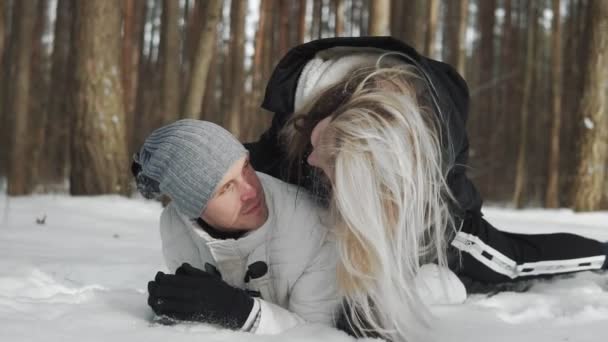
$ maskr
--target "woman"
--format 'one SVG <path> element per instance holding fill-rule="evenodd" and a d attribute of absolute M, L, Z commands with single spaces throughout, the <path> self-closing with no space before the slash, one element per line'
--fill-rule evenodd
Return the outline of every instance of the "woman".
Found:
<path fill-rule="evenodd" d="M 342 325 L 353 334 L 363 335 L 370 331 L 391 340 L 408 340 L 423 337 L 426 317 L 417 292 L 411 284 L 421 264 L 431 260 L 448 265 L 459 274 L 477 281 L 494 283 L 534 276 L 601 268 L 605 266 L 606 245 L 599 242 L 569 234 L 521 235 L 500 232 L 481 217 L 481 197 L 464 173 L 469 152 L 465 124 L 468 111 L 468 90 L 465 82 L 450 66 L 421 56 L 410 47 L 389 37 L 335 38 L 316 41 L 296 47 L 281 60 L 269 82 L 263 107 L 275 113 L 272 126 L 257 143 L 248 145 L 254 166 L 261 171 L 303 186 L 325 199 L 332 210 L 340 255 L 340 287 L 346 303 L 346 324 Z"/>

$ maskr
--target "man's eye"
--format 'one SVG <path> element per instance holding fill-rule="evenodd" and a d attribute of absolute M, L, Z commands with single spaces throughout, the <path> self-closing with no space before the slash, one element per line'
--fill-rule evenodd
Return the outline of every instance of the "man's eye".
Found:
<path fill-rule="evenodd" d="M 226 193 L 232 189 L 233 187 L 232 183 L 230 183 L 221 188 L 223 189 L 221 189 L 218 193 L 218 196 L 220 196 Z"/>

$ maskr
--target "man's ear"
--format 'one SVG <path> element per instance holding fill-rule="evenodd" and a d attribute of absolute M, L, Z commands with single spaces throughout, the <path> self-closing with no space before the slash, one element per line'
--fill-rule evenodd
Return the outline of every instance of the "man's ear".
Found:
<path fill-rule="evenodd" d="M 142 171 L 142 167 L 139 161 L 139 156 L 140 156 L 139 152 L 138 152 L 134 154 L 132 158 L 131 171 L 133 177 L 137 177 L 138 174 Z"/>

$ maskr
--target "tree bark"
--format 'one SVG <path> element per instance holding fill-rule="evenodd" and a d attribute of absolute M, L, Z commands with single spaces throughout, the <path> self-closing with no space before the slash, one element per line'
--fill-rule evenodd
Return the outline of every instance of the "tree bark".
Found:
<path fill-rule="evenodd" d="M 48 67 L 50 64 L 50 57 L 44 46 L 43 38 L 47 31 L 49 25 L 48 12 L 49 4 L 48 0 L 37 0 L 37 8 L 36 21 L 34 29 L 31 62 L 31 83 L 29 101 L 29 110 L 32 120 L 29 120 L 28 129 L 30 136 L 27 147 L 30 157 L 29 163 L 30 167 L 23 171 L 31 184 L 33 190 L 39 191 L 39 186 L 43 187 L 44 181 L 40 178 L 46 178 L 46 174 L 41 170 L 45 170 L 42 164 L 43 149 L 46 144 L 47 135 L 45 130 L 48 119 L 47 105 L 48 99 Z"/>
<path fill-rule="evenodd" d="M 69 65 L 72 40 L 72 33 L 74 10 L 74 0 L 59 0 L 57 4 L 55 29 L 53 50 L 49 99 L 48 107 L 47 140 L 45 156 L 45 168 L 48 182 L 56 184 L 62 183 L 67 179 L 69 170 L 69 138 L 72 125 L 73 109 L 71 105 L 70 87 L 71 81 Z"/>
<path fill-rule="evenodd" d="M 406 41 L 418 51 L 422 53 L 424 52 L 426 43 L 426 32 L 428 24 L 428 4 L 426 0 L 413 0 L 406 5 L 407 17 L 407 22 L 404 26 L 404 36 Z M 406 24 L 408 23 L 414 23 L 412 24 Z"/>
<path fill-rule="evenodd" d="M 406 22 L 407 13 L 404 12 L 405 8 L 405 2 L 402 0 L 392 0 L 390 7 L 390 35 L 398 39 L 404 40 L 403 29 L 404 22 Z"/>
<path fill-rule="evenodd" d="M 13 85 L 9 91 L 7 113 L 12 123 L 11 141 L 9 145 L 7 193 L 13 196 L 29 194 L 32 189 L 31 181 L 28 177 L 27 169 L 31 166 L 27 157 L 29 154 L 27 140 L 22 138 L 28 136 L 29 116 L 29 98 L 31 75 L 31 59 L 34 28 L 36 17 L 37 1 L 17 1 L 14 5 L 13 40 L 14 46 L 10 62 L 9 79 L 13 80 Z"/>
<path fill-rule="evenodd" d="M 183 31 L 184 41 L 182 50 L 181 67 L 182 81 L 189 83 L 190 82 L 189 78 L 193 66 L 192 63 L 194 62 L 198 43 L 204 22 L 203 19 L 206 15 L 205 13 L 207 5 L 207 2 L 202 0 L 193 1 L 193 7 L 191 10 L 187 7 L 190 6 L 189 1 L 186 4 L 184 16 L 184 24 Z M 184 88 L 184 100 L 188 89 Z"/>
<path fill-rule="evenodd" d="M 77 30 L 75 43 L 77 53 L 75 67 L 76 84 L 75 93 L 75 115 L 72 145 L 71 195 L 88 195 L 113 193 L 130 194 L 128 164 L 125 130 L 125 111 L 122 84 L 119 72 L 120 68 L 121 30 L 121 8 L 117 0 L 89 0 L 77 2 Z"/>
<path fill-rule="evenodd" d="M 250 111 L 257 114 L 259 105 L 260 105 L 265 81 L 264 68 L 264 59 L 270 57 L 265 54 L 266 50 L 266 39 L 265 39 L 269 25 L 267 16 L 269 7 L 271 4 L 271 0 L 261 0 L 259 10 L 260 15 L 255 36 L 255 40 L 254 44 L 255 48 L 252 68 L 253 72 L 252 86 L 251 103 Z M 302 34 L 302 23 L 300 20 L 299 32 Z M 300 14 L 300 19 L 303 17 Z"/>
<path fill-rule="evenodd" d="M 127 0 L 123 2 L 123 29 L 122 52 L 122 78 L 125 102 L 126 126 L 126 131 L 129 154 L 133 154 L 134 150 L 135 121 L 138 83 L 139 79 L 141 50 L 143 46 L 143 42 L 142 35 L 144 35 L 147 0 Z"/>
<path fill-rule="evenodd" d="M 232 1 L 231 10 L 231 17 L 230 22 L 231 26 L 230 35 L 230 67 L 231 77 L 229 83 L 230 91 L 229 100 L 228 121 L 226 126 L 231 133 L 240 138 L 241 132 L 240 112 L 243 89 L 244 77 L 244 64 L 245 20 L 248 1 Z M 222 95 L 226 97 L 227 93 Z"/>
<path fill-rule="evenodd" d="M 279 56 L 284 56 L 287 52 L 289 48 L 289 29 L 290 9 L 291 1 L 283 0 L 279 0 L 278 4 L 279 8 L 278 9 L 280 21 L 279 30 L 279 47 L 278 52 Z M 244 22 L 244 15 L 243 20 Z"/>
<path fill-rule="evenodd" d="M 582 1 L 570 0 L 568 6 L 565 21 L 563 26 L 565 38 L 563 53 L 562 71 L 563 75 L 562 86 L 563 93 L 569 95 L 563 96 L 561 102 L 563 117 L 561 133 L 560 150 L 563 156 L 576 156 L 578 152 L 578 124 L 580 120 L 575 117 L 580 101 L 583 96 L 582 87 L 584 70 L 583 63 L 572 63 L 573 60 L 586 61 L 583 51 L 588 43 L 588 38 L 585 34 L 584 29 L 587 11 Z M 560 158 L 560 188 L 564 195 L 560 199 L 560 206 L 572 207 L 577 164 L 570 158 Z"/>
<path fill-rule="evenodd" d="M 132 92 L 132 84 L 134 83 L 132 67 L 133 51 L 138 51 L 136 45 L 137 40 L 134 32 L 135 28 L 135 0 L 123 0 L 123 27 L 122 50 L 122 77 L 125 102 L 125 110 L 127 117 L 127 122 L 131 121 L 129 118 L 134 108 L 134 100 Z"/>
<path fill-rule="evenodd" d="M 512 0 L 505 0 L 503 5 L 504 11 L 504 17 L 501 31 L 499 56 L 496 60 L 498 64 L 497 73 L 501 81 L 496 93 L 496 105 L 494 109 L 496 116 L 496 127 L 504 128 L 492 133 L 492 155 L 501 156 L 498 166 L 501 170 L 501 181 L 496 181 L 496 189 L 495 200 L 504 202 L 511 201 L 512 187 L 514 183 L 514 160 L 516 159 L 513 146 L 517 146 L 517 121 L 511 114 L 520 110 L 514 95 L 521 83 L 519 77 L 520 70 L 519 56 L 517 44 L 517 38 L 518 34 L 516 22 L 517 19 Z M 514 109 L 517 105 L 518 109 Z"/>
<path fill-rule="evenodd" d="M 162 103 L 161 122 L 164 123 L 172 122 L 181 117 L 179 110 L 180 98 L 180 84 L 179 80 L 180 72 L 180 37 L 178 20 L 179 18 L 179 2 L 174 0 L 163 0 L 162 25 L 160 44 L 162 72 Z"/>
<path fill-rule="evenodd" d="M 299 6 L 298 29 L 298 44 L 301 44 L 305 42 L 306 36 L 306 28 L 307 0 L 299 0 Z M 262 13 L 260 11 L 260 19 L 261 17 Z M 264 6 L 260 5 L 260 9 Z"/>
<path fill-rule="evenodd" d="M 428 57 L 436 58 L 435 42 L 438 24 L 439 10 L 439 0 L 428 0 L 428 16 L 427 14 L 428 21 L 426 33 L 426 37 L 425 52 Z"/>
<path fill-rule="evenodd" d="M 196 52 L 196 57 L 193 62 L 192 74 L 190 80 L 184 112 L 184 117 L 196 119 L 200 118 L 203 99 L 206 91 L 207 79 L 212 60 L 215 53 L 215 49 L 217 33 L 217 26 L 221 17 L 222 0 L 208 0 L 206 12 L 207 16 L 204 20 L 204 27 L 200 34 Z"/>
<path fill-rule="evenodd" d="M 382 36 L 390 34 L 390 0 L 375 0 L 369 2 L 369 19 L 368 23 L 369 35 L 374 36 Z"/>
<path fill-rule="evenodd" d="M 321 25 L 322 13 L 322 0 L 313 0 L 312 22 L 311 25 L 311 39 L 320 39 L 322 35 Z"/>
<path fill-rule="evenodd" d="M 8 49 L 6 49 L 7 23 L 5 19 L 7 18 L 6 11 L 8 10 L 6 1 L 0 1 L 0 178 L 6 175 L 7 156 L 8 152 L 7 149 L 8 141 L 6 140 L 8 133 L 8 122 L 5 121 L 6 112 L 4 107 L 5 101 L 6 82 L 5 69 L 5 55 Z"/>
<path fill-rule="evenodd" d="M 342 36 L 344 33 L 344 23 L 345 5 L 343 0 L 333 0 L 334 7 L 335 13 L 335 36 L 338 37 Z"/>
<path fill-rule="evenodd" d="M 527 172 L 527 160 L 528 116 L 530 104 L 532 79 L 534 74 L 534 58 L 535 28 L 537 20 L 537 13 L 534 0 L 528 3 L 528 21 L 526 51 L 526 61 L 524 73 L 523 97 L 520 115 L 520 138 L 518 146 L 515 187 L 512 201 L 515 207 L 519 208 L 523 208 L 523 196 L 526 184 Z"/>
<path fill-rule="evenodd" d="M 264 32 L 262 33 L 264 42 L 263 46 L 262 57 L 263 68 L 262 73 L 262 79 L 265 83 L 268 80 L 273 69 L 276 59 L 283 56 L 277 56 L 273 53 L 274 25 L 274 21 L 275 14 L 272 7 L 272 0 L 266 0 L 265 6 L 263 10 L 265 11 L 264 18 L 266 23 Z M 314 15 L 313 20 L 314 22 Z"/>
<path fill-rule="evenodd" d="M 545 200 L 546 207 L 551 208 L 555 208 L 559 207 L 559 197 L 560 191 L 559 187 L 560 163 L 560 148 L 559 148 L 561 125 L 561 85 L 562 81 L 561 66 L 562 61 L 561 54 L 561 41 L 562 37 L 560 20 L 561 16 L 560 8 L 561 0 L 552 0 L 553 17 L 552 24 L 552 43 L 551 70 L 552 68 L 551 94 L 552 120 L 550 138 L 550 145 L 548 169 L 548 182 Z"/>
<path fill-rule="evenodd" d="M 583 86 L 583 96 L 579 108 L 579 117 L 583 120 L 581 127 L 581 143 L 579 147 L 579 161 L 577 171 L 577 176 L 574 189 L 574 209 L 578 211 L 599 210 L 602 198 L 604 185 L 606 159 L 608 155 L 608 133 L 606 129 L 608 125 L 607 99 L 605 79 L 608 74 L 608 1 L 591 1 L 588 5 L 590 9 L 587 23 L 589 31 L 587 48 L 588 52 L 588 59 L 585 64 L 585 80 Z"/>
<path fill-rule="evenodd" d="M 447 16 L 445 23 L 443 39 L 443 49 L 444 55 L 443 59 L 449 64 L 457 68 L 458 72 L 462 75 L 465 75 L 466 50 L 465 39 L 468 16 L 468 0 L 455 0 L 446 2 L 446 10 Z"/>
<path fill-rule="evenodd" d="M 479 54 L 479 80 L 476 84 L 473 106 L 476 116 L 476 124 L 479 129 L 474 140 L 475 144 L 482 167 L 482 172 L 478 182 L 482 189 L 485 195 L 494 196 L 496 192 L 496 182 L 492 179 L 493 175 L 496 171 L 491 156 L 492 147 L 490 146 L 492 141 L 492 133 L 487 128 L 494 119 L 492 104 L 494 97 L 497 82 L 494 70 L 494 34 L 495 18 L 496 0 L 484 0 L 479 3 L 478 22 L 479 20 L 480 41 L 478 50 Z"/>

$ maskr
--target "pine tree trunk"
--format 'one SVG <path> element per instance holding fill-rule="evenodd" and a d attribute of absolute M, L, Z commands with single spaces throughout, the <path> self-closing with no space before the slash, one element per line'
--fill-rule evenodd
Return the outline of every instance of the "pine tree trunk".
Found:
<path fill-rule="evenodd" d="M 299 5 L 298 28 L 298 44 L 301 44 L 305 42 L 306 38 L 306 28 L 307 0 L 299 0 Z M 262 5 L 260 5 L 260 8 L 262 8 Z M 260 19 L 261 17 L 261 12 L 260 14 Z"/>
<path fill-rule="evenodd" d="M 116 0 L 88 0 L 76 2 L 77 10 L 77 30 L 74 44 L 77 52 L 75 67 L 76 82 L 75 91 L 75 111 L 74 130 L 72 142 L 72 163 L 70 191 L 71 195 L 88 195 L 113 193 L 130 194 L 129 177 L 125 127 L 125 111 L 122 84 L 120 74 L 121 28 L 121 8 Z"/>
<path fill-rule="evenodd" d="M 359 22 L 360 32 L 359 32 L 361 36 L 366 36 L 371 35 L 369 32 L 370 27 L 369 26 L 370 14 L 371 16 L 370 9 L 370 1 L 368 0 L 361 0 L 360 3 L 360 10 L 359 14 L 360 14 Z"/>
<path fill-rule="evenodd" d="M 478 15 L 480 35 L 479 52 L 479 80 L 477 84 L 473 104 L 477 116 L 476 125 L 480 128 L 472 140 L 477 149 L 482 168 L 482 175 L 478 182 L 485 196 L 493 197 L 496 193 L 495 182 L 492 178 L 496 171 L 495 166 L 492 162 L 492 133 L 486 128 L 490 126 L 494 119 L 492 104 L 496 86 L 496 82 L 494 68 L 494 33 L 496 0 L 486 0 L 480 2 Z"/>
<path fill-rule="evenodd" d="M 74 0 L 58 0 L 57 5 L 53 52 L 52 58 L 51 83 L 48 108 L 47 139 L 45 158 L 45 166 L 48 182 L 56 184 L 64 182 L 68 176 L 69 166 L 69 140 L 72 123 L 73 109 L 71 105 L 70 88 L 71 81 L 69 65 L 72 39 L 71 35 L 74 11 Z"/>
<path fill-rule="evenodd" d="M 245 20 L 248 1 L 232 1 L 231 9 L 230 30 L 230 60 L 229 58 L 231 77 L 229 83 L 231 89 L 229 99 L 228 122 L 226 126 L 231 133 L 240 138 L 241 132 L 241 117 L 240 113 L 244 79 L 244 66 Z M 224 98 L 228 94 L 223 94 Z"/>
<path fill-rule="evenodd" d="M 180 72 L 180 37 L 178 19 L 179 21 L 179 2 L 174 0 L 163 0 L 162 25 L 160 44 L 162 72 L 162 103 L 161 122 L 166 123 L 174 121 L 181 117 L 179 110 L 180 96 L 180 84 L 179 80 Z"/>
<path fill-rule="evenodd" d="M 417 19 L 417 12 L 416 12 L 419 0 L 408 1 L 394 0 L 393 5 L 398 6 L 394 9 L 401 15 L 396 15 L 394 18 L 396 30 L 394 35 L 400 39 L 406 42 L 418 50 L 421 46 L 416 46 L 419 42 L 416 41 L 416 32 L 421 29 L 415 25 L 407 24 L 410 23 L 415 23 Z M 391 13 L 394 13 L 393 9 L 391 9 Z"/>
<path fill-rule="evenodd" d="M 390 35 L 398 39 L 404 40 L 403 33 L 403 26 L 406 21 L 407 14 L 403 11 L 405 10 L 404 1 L 400 0 L 392 0 L 390 7 L 391 8 L 390 13 Z"/>
<path fill-rule="evenodd" d="M 29 101 L 29 111 L 32 118 L 29 122 L 30 139 L 28 139 L 28 149 L 30 157 L 29 163 L 30 167 L 24 171 L 31 184 L 33 189 L 44 185 L 46 176 L 41 160 L 43 153 L 43 148 L 47 145 L 46 141 L 47 137 L 46 126 L 48 119 L 47 113 L 48 103 L 48 69 L 50 57 L 44 46 L 43 38 L 47 30 L 48 24 L 48 14 L 49 0 L 37 0 L 36 21 L 33 38 L 33 43 L 31 61 L 31 83 Z"/>
<path fill-rule="evenodd" d="M 562 97 L 562 110 L 563 116 L 560 146 L 561 154 L 565 156 L 576 156 L 578 152 L 579 129 L 577 129 L 580 121 L 576 116 L 580 100 L 583 96 L 582 85 L 584 71 L 583 63 L 572 63 L 573 59 L 583 61 L 584 56 L 582 51 L 588 42 L 588 38 L 584 32 L 584 24 L 587 20 L 586 16 L 588 12 L 584 6 L 583 1 L 570 0 L 564 25 L 565 45 L 563 51 L 564 56 L 562 66 L 563 73 L 562 92 L 569 95 Z M 577 162 L 572 162 L 572 158 L 560 158 L 560 188 L 563 193 L 560 199 L 560 206 L 573 207 L 574 184 L 576 179 Z"/>
<path fill-rule="evenodd" d="M 28 168 L 32 167 L 29 162 L 28 143 L 23 137 L 29 136 L 28 131 L 30 118 L 29 109 L 29 98 L 31 75 L 31 61 L 33 37 L 36 15 L 36 1 L 18 1 L 14 4 L 13 27 L 13 42 L 10 64 L 9 79 L 13 80 L 13 85 L 9 91 L 9 95 L 7 99 L 7 112 L 13 132 L 9 132 L 11 138 L 9 146 L 7 192 L 10 196 L 23 195 L 30 193 L 32 189 L 31 181 L 28 177 Z"/>
<path fill-rule="evenodd" d="M 256 117 L 258 114 L 258 108 L 261 103 L 261 100 L 264 87 L 264 59 L 270 57 L 265 54 L 266 39 L 265 41 L 266 32 L 268 29 L 267 9 L 271 4 L 271 0 L 261 0 L 259 10 L 260 15 L 256 32 L 254 46 L 255 48 L 252 67 L 253 71 L 251 105 L 250 109 L 251 113 L 255 113 Z M 299 29 L 301 35 L 302 25 Z"/>
<path fill-rule="evenodd" d="M 313 0 L 312 22 L 311 25 L 311 39 L 317 39 L 321 38 L 322 32 L 321 28 L 322 10 L 322 0 Z"/>
<path fill-rule="evenodd" d="M 506 202 L 510 200 L 512 195 L 512 184 L 514 184 L 513 170 L 514 158 L 510 158 L 514 155 L 512 146 L 516 145 L 516 135 L 513 128 L 517 122 L 512 116 L 512 110 L 514 99 L 513 95 L 519 86 L 518 78 L 517 77 L 519 70 L 517 42 L 517 34 L 513 4 L 513 0 L 505 0 L 504 5 L 504 16 L 500 40 L 500 56 L 498 59 L 498 74 L 502 80 L 497 90 L 496 97 L 497 104 L 494 108 L 497 118 L 498 125 L 503 129 L 498 130 L 492 134 L 493 140 L 493 149 L 491 153 L 496 156 L 501 156 L 498 167 L 501 171 L 501 180 L 496 182 L 496 189 L 495 198 L 497 201 Z"/>
<path fill-rule="evenodd" d="M 279 56 L 284 56 L 287 52 L 289 48 L 289 23 L 290 17 L 289 13 L 291 1 L 283 0 L 279 0 L 278 5 L 279 6 L 278 11 L 280 20 L 279 31 L 278 29 L 279 39 L 279 47 L 278 52 Z"/>
<path fill-rule="evenodd" d="M 207 77 L 200 118 L 204 120 L 211 121 L 222 126 L 223 122 L 223 112 L 221 106 L 221 102 L 219 99 L 222 93 L 222 83 L 223 81 L 221 73 L 224 62 L 221 59 L 221 51 L 220 44 L 224 43 L 219 33 L 219 29 L 225 26 L 223 15 L 221 14 L 225 5 L 224 1 L 222 1 L 222 5 L 220 5 L 219 10 L 220 13 L 216 27 L 216 33 L 213 38 L 213 52 Z M 205 5 L 201 15 L 201 17 L 208 17 L 209 7 Z M 201 2 L 206 4 L 206 0 L 201 0 Z"/>
<path fill-rule="evenodd" d="M 534 72 L 534 45 L 537 19 L 535 7 L 535 2 L 531 1 L 528 4 L 528 16 L 526 52 L 526 61 L 524 73 L 523 97 L 520 118 L 520 138 L 518 146 L 515 187 L 512 201 L 515 207 L 522 208 L 524 203 L 523 197 L 527 180 L 527 158 L 528 118 L 531 96 L 531 88 Z"/>
<path fill-rule="evenodd" d="M 446 1 L 446 17 L 443 38 L 443 60 L 456 68 L 461 75 L 465 74 L 466 51 L 465 38 L 468 15 L 468 0 Z"/>
<path fill-rule="evenodd" d="M 548 182 L 545 200 L 546 207 L 551 208 L 555 208 L 559 207 L 559 177 L 560 151 L 559 147 L 561 126 L 561 96 L 562 98 L 561 87 L 562 80 L 561 71 L 561 39 L 562 39 L 560 22 L 561 16 L 560 10 L 561 0 L 552 0 L 553 15 L 552 28 L 552 60 L 551 73 L 553 78 L 551 82 L 551 92 L 552 120 L 550 138 L 550 144 L 548 172 Z"/>
<path fill-rule="evenodd" d="M 585 81 L 583 85 L 583 96 L 579 108 L 579 116 L 582 120 L 581 125 L 582 130 L 576 181 L 574 189 L 574 208 L 578 211 L 599 210 L 604 190 L 605 167 L 608 154 L 608 108 L 606 89 L 606 75 L 608 75 L 608 1 L 591 1 L 588 5 L 590 9 L 587 23 L 589 31 L 587 50 L 588 59 L 585 64 Z"/>
<path fill-rule="evenodd" d="M 6 13 L 7 10 L 6 1 L 0 1 L 0 75 L 4 73 L 4 58 L 6 43 L 6 39 L 7 31 L 6 29 L 7 21 L 5 20 L 7 16 Z M 4 85 L 0 83 L 0 94 L 4 93 L 3 92 Z M 2 108 L 2 103 L 0 98 L 0 108 Z M 1 94 L 0 97 L 1 99 Z"/>
<path fill-rule="evenodd" d="M 133 56 L 133 51 L 138 51 L 137 46 L 136 47 L 137 41 L 134 30 L 135 30 L 135 0 L 123 0 L 123 27 L 122 50 L 122 57 L 121 66 L 125 105 L 125 113 L 127 117 L 127 132 L 130 132 L 130 117 L 134 109 L 134 97 L 132 93 L 134 80 L 133 77 L 133 66 L 132 62 Z"/>
<path fill-rule="evenodd" d="M 148 1 L 144 0 L 145 4 L 142 9 L 143 26 L 144 29 L 140 32 L 139 41 L 137 80 L 137 87 L 135 93 L 135 111 L 136 115 L 133 116 L 133 126 L 132 135 L 129 141 L 130 151 L 137 151 L 155 124 L 154 120 L 155 116 L 155 112 L 150 109 L 152 105 L 148 99 L 149 89 L 155 86 L 152 81 L 154 79 L 151 74 L 153 64 L 151 54 L 152 52 L 150 44 L 146 39 L 146 33 L 147 27 L 152 31 L 153 27 L 152 20 L 155 10 L 155 5 L 149 6 Z M 153 32 L 149 32 L 151 37 Z"/>
<path fill-rule="evenodd" d="M 274 67 L 275 61 L 277 58 L 281 58 L 283 56 L 278 56 L 273 53 L 274 37 L 274 31 L 275 29 L 274 24 L 276 15 L 273 10 L 272 0 L 266 0 L 265 12 L 264 17 L 266 22 L 265 26 L 265 30 L 263 33 L 263 39 L 264 41 L 262 54 L 263 54 L 262 60 L 263 66 L 262 78 L 264 81 L 264 83 L 269 79 Z M 314 22 L 314 16 L 313 19 Z"/>
<path fill-rule="evenodd" d="M 338 37 L 342 36 L 344 33 L 344 20 L 345 8 L 344 1 L 342 0 L 333 0 L 334 2 L 335 18 L 335 36 Z"/>
<path fill-rule="evenodd" d="M 411 0 L 406 5 L 406 23 L 404 23 L 404 39 L 419 52 L 424 53 L 426 45 L 426 33 L 428 22 L 428 4 L 426 0 Z"/>
<path fill-rule="evenodd" d="M 530 179 L 528 190 L 529 194 L 525 195 L 529 202 L 539 205 L 544 204 L 547 187 L 547 179 L 548 172 L 551 118 L 551 84 L 545 80 L 551 80 L 551 41 L 545 29 L 541 25 L 537 25 L 535 60 L 543 62 L 546 67 L 536 67 L 532 87 L 531 104 L 530 113 L 535 113 L 529 116 L 529 137 L 528 152 L 529 156 L 528 171 Z M 539 8 L 539 13 L 538 17 L 541 18 L 543 13 L 547 8 L 547 2 L 543 2 Z"/>
<path fill-rule="evenodd" d="M 430 57 L 434 58 L 438 57 L 436 55 L 435 42 L 438 25 L 439 9 L 439 0 L 428 0 L 428 21 L 426 35 L 425 54 Z"/>
<path fill-rule="evenodd" d="M 122 52 L 122 78 L 125 102 L 126 126 L 126 131 L 129 155 L 134 152 L 133 138 L 135 127 L 135 114 L 137 99 L 137 92 L 139 76 L 140 51 L 143 43 L 141 37 L 145 28 L 146 0 L 127 0 L 123 2 L 123 29 Z"/>
<path fill-rule="evenodd" d="M 207 79 L 212 60 L 215 53 L 215 49 L 217 33 L 217 25 L 220 19 L 223 0 L 209 0 L 206 6 L 208 6 L 205 12 L 207 16 L 204 20 L 204 27 L 200 34 L 197 48 L 196 57 L 193 61 L 193 66 L 184 113 L 185 117 L 196 119 L 200 118 L 201 114 L 202 102 L 206 91 Z"/>
<path fill-rule="evenodd" d="M 370 8 L 368 25 L 369 29 L 369 35 L 374 36 L 383 36 L 389 34 L 390 8 L 390 0 L 375 0 L 369 2 Z"/>
<path fill-rule="evenodd" d="M 140 49 L 136 101 L 136 111 L 137 115 L 134 116 L 134 128 L 132 140 L 130 144 L 136 151 L 152 131 L 162 125 L 160 118 L 161 106 L 162 100 L 160 96 L 162 86 L 161 81 L 162 75 L 158 54 L 159 36 L 162 7 L 162 1 L 158 0 L 150 3 L 146 0 L 147 4 L 145 10 L 146 26 L 140 37 Z"/>
<path fill-rule="evenodd" d="M 6 121 L 6 113 L 4 105 L 5 101 L 6 81 L 7 78 L 5 74 L 5 55 L 8 49 L 6 49 L 7 21 L 8 15 L 5 13 L 9 10 L 6 1 L 0 1 L 0 177 L 6 176 L 7 154 L 8 153 L 7 149 L 8 141 L 6 140 L 8 133 L 8 125 Z"/>
<path fill-rule="evenodd" d="M 202 26 L 204 23 L 203 19 L 205 15 L 205 9 L 207 6 L 207 2 L 202 0 L 194 0 L 192 9 L 188 9 L 189 3 L 188 1 L 185 7 L 183 31 L 184 40 L 181 59 L 181 68 L 182 82 L 190 83 L 190 77 L 192 68 L 192 64 L 196 57 L 197 44 L 202 30 Z M 185 99 L 188 90 L 185 86 L 183 96 L 185 101 Z"/>

